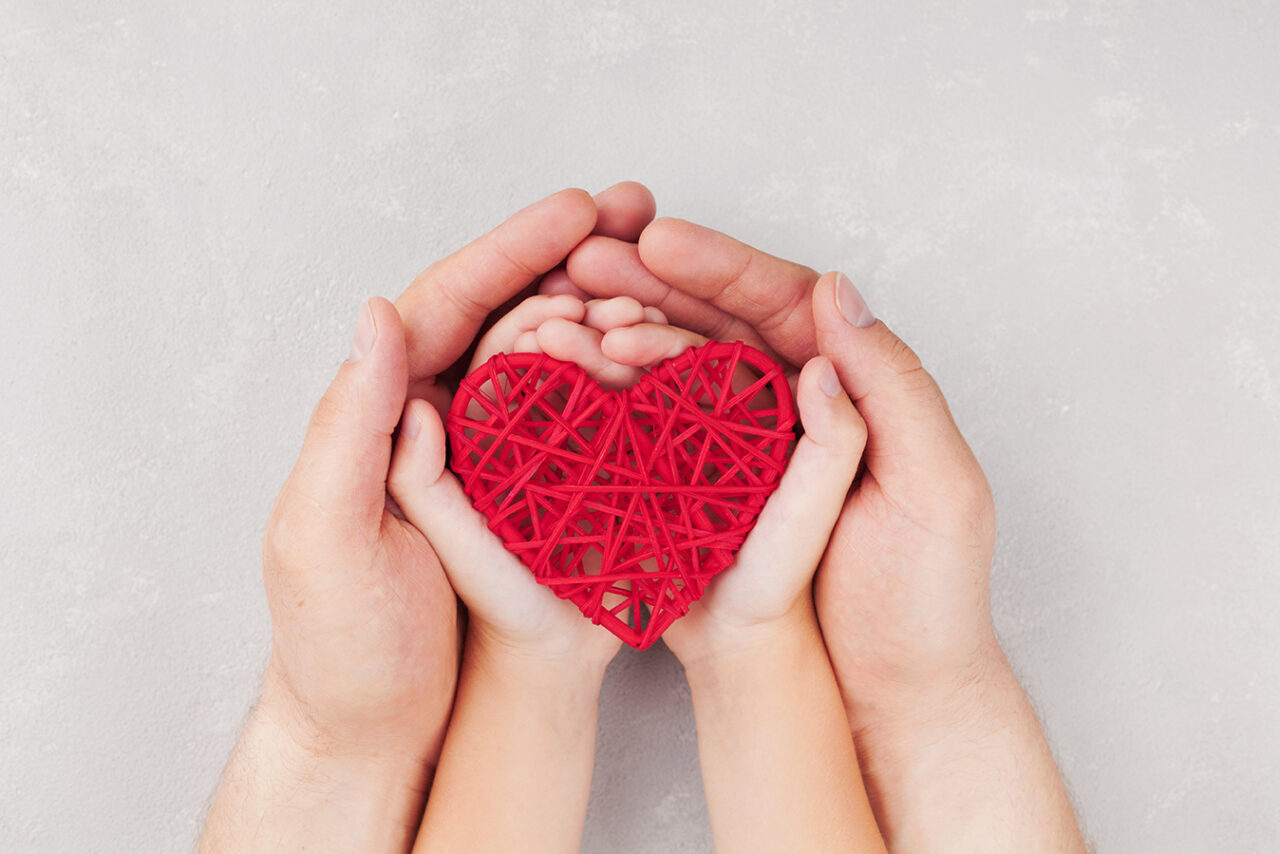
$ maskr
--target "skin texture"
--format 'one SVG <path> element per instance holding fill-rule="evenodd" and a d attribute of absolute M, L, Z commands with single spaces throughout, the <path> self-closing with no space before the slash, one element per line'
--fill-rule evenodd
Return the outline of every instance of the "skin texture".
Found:
<path fill-rule="evenodd" d="M 430 542 L 385 500 L 393 435 L 407 398 L 437 394 L 436 375 L 463 356 L 489 311 L 532 287 L 590 233 L 633 240 L 653 215 L 653 197 L 641 186 L 626 182 L 593 197 L 581 190 L 563 190 L 515 214 L 498 228 L 432 266 L 415 280 L 395 306 L 378 298 L 361 307 L 352 352 L 316 408 L 297 463 L 273 507 L 263 550 L 264 579 L 274 632 L 264 689 L 225 771 L 201 841 L 201 852 L 301 850 L 404 851 L 411 845 L 440 752 L 458 675 L 459 647 L 456 600 Z"/>
<path fill-rule="evenodd" d="M 698 722 L 700 750 L 717 850 L 884 851 L 863 786 L 836 682 L 822 644 L 810 593 L 810 582 L 856 469 L 866 431 L 826 357 L 815 357 L 797 379 L 797 405 L 806 432 L 731 571 L 721 576 L 691 613 L 667 633 L 668 643 L 688 666 Z M 445 430 L 435 409 L 416 400 L 408 406 L 388 485 L 408 519 L 439 544 L 444 568 L 471 612 L 459 695 L 417 847 L 419 851 L 575 851 L 579 843 L 591 778 L 597 703 L 605 666 L 621 645 L 613 635 L 583 619 L 575 607 L 541 586 L 491 532 L 444 464 Z M 586 303 L 564 293 L 531 297 L 495 323 L 476 349 L 472 370 L 496 352 L 538 352 L 579 363 L 601 384 L 621 388 L 636 382 L 645 367 L 706 340 L 662 323 L 662 315 L 626 296 Z M 605 349 L 634 357 L 615 362 Z"/>
<path fill-rule="evenodd" d="M 439 852 L 574 851 L 579 845 L 587 804 L 593 761 L 598 700 L 605 668 L 622 644 L 616 637 L 583 619 L 576 607 L 544 589 L 488 529 L 486 521 L 472 506 L 455 477 L 445 467 L 445 432 L 438 412 L 423 401 L 410 402 L 389 478 L 390 491 L 411 521 L 438 544 L 448 577 L 469 609 L 469 619 L 460 686 L 437 779 L 414 850 Z M 533 296 L 499 319 L 476 347 L 472 369 L 497 352 L 539 352 L 580 361 L 596 381 L 622 380 L 622 369 L 599 354 L 599 341 L 609 329 L 658 318 L 628 298 L 587 306 L 573 296 Z"/>
<path fill-rule="evenodd" d="M 981 469 L 953 421 L 942 394 L 913 351 L 872 315 L 848 280 L 768 255 L 718 232 L 678 219 L 658 219 L 648 225 L 636 243 L 592 236 L 576 249 L 565 266 L 575 289 L 599 297 L 624 292 L 661 309 L 674 323 L 712 337 L 738 338 L 763 345 L 793 366 L 821 352 L 830 358 L 869 430 L 863 471 L 844 505 L 815 583 L 816 606 L 880 825 L 894 851 L 1085 851 L 1061 778 L 1033 712 L 1000 649 L 991 626 L 988 593 L 995 526 L 993 500 Z"/>
<path fill-rule="evenodd" d="M 830 359 L 817 355 L 806 364 L 796 381 L 796 398 L 804 430 L 776 492 L 770 498 L 730 570 L 717 578 L 687 615 L 665 632 L 664 640 L 684 666 L 690 684 L 699 740 L 699 753 L 717 852 L 783 851 L 885 851 L 867 799 L 834 674 L 822 642 L 811 595 L 811 580 L 855 473 L 866 436 L 865 426 L 838 382 Z"/>
<path fill-rule="evenodd" d="M 655 220 L 652 196 L 640 185 L 625 182 L 595 197 L 567 189 L 519 212 L 497 229 L 426 270 L 393 307 L 378 299 L 363 307 L 353 352 L 318 405 L 296 466 L 273 509 L 264 550 L 264 576 L 273 622 L 272 654 L 261 697 L 227 767 L 201 843 L 201 851 L 408 850 L 440 752 L 460 661 L 455 600 L 431 543 L 385 498 L 393 432 L 407 397 L 442 405 L 449 395 L 438 378 L 462 359 L 491 313 L 534 289 L 582 297 L 629 295 L 679 325 L 713 338 L 746 340 L 796 367 L 824 353 L 867 426 L 864 467 L 838 518 L 815 583 L 815 606 L 879 824 L 893 851 L 1084 851 L 1068 800 L 1036 718 L 994 639 L 987 600 L 994 521 L 990 492 L 940 393 L 913 353 L 831 275 L 767 255 L 719 233 L 679 220 Z M 479 709 L 522 702 L 518 674 L 538 668 L 503 669 L 505 649 L 478 636 L 469 641 L 458 710 L 469 704 L 470 673 L 490 673 L 503 692 L 474 703 Z M 700 665 L 717 658 L 710 654 L 685 661 L 696 698 L 760 692 L 759 673 L 800 671 L 795 659 L 762 660 L 756 672 L 725 666 L 705 680 Z M 550 718 L 571 721 L 575 734 L 594 727 L 594 705 L 566 689 Z M 599 340 L 600 355 L 622 366 L 650 345 L 622 330 Z M 698 729 L 733 732 L 732 712 L 703 701 Z M 583 743 L 560 744 L 581 776 Z M 523 721 L 548 721 L 548 707 L 527 704 Z M 427 433 L 427 403 L 413 403 L 421 436 Z M 708 804 L 715 803 L 717 770 L 713 759 L 708 781 Z M 581 831 L 576 806 L 570 828 L 559 839 Z M 479 731 L 502 726 L 477 716 Z M 804 647 L 778 642 L 784 656 Z"/>

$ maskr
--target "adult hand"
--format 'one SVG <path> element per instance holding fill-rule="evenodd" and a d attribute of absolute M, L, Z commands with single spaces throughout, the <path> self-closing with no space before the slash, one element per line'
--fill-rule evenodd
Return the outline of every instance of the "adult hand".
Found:
<path fill-rule="evenodd" d="M 583 618 L 577 607 L 541 584 L 492 531 L 445 463 L 446 432 L 438 412 L 424 401 L 411 401 L 406 409 L 387 484 L 407 517 L 435 543 L 450 581 L 468 609 L 467 637 L 457 698 L 432 798 L 426 810 L 416 849 L 424 851 L 564 851 L 578 848 L 590 788 L 599 693 L 606 666 L 622 645 L 617 636 Z M 582 365 L 587 375 L 603 385 L 628 384 L 637 372 L 603 357 L 600 342 L 611 333 L 665 318 L 629 298 L 584 303 L 571 295 L 531 296 L 499 319 L 478 343 L 470 365 L 473 372 L 497 353 L 540 353 Z M 496 400 L 509 390 L 501 378 L 479 381 L 474 394 Z M 554 391 L 539 400 L 553 412 L 568 402 Z M 466 415 L 484 421 L 484 407 L 473 398 Z"/>
<path fill-rule="evenodd" d="M 469 610 L 468 644 L 488 644 L 522 656 L 579 665 L 594 665 L 600 676 L 622 644 L 615 635 L 583 618 L 577 607 L 541 584 L 491 530 L 484 516 L 473 507 L 458 479 L 445 467 L 446 445 L 445 428 L 439 413 L 422 401 L 409 403 L 388 482 L 389 491 L 412 522 L 436 543 L 450 582 Z M 607 333 L 662 318 L 628 297 L 585 304 L 571 295 L 532 295 L 499 319 L 478 343 L 469 370 L 474 371 L 498 353 L 540 353 L 582 365 L 590 378 L 607 387 L 627 380 L 625 372 L 634 370 L 611 362 L 602 355 L 600 343 Z M 476 394 L 499 400 L 501 380 L 488 380 L 480 384 Z M 485 407 L 473 400 L 466 414 L 483 421 Z M 547 404 L 554 407 L 564 403 L 551 398 Z"/>
<path fill-rule="evenodd" d="M 686 668 L 708 657 L 737 656 L 747 647 L 755 648 L 813 616 L 812 581 L 856 472 L 866 434 L 865 425 L 841 388 L 834 366 L 825 356 L 814 356 L 799 370 L 784 365 L 782 374 L 795 396 L 795 407 L 802 430 L 775 491 L 768 499 L 729 570 L 714 579 L 688 613 L 664 632 L 663 640 Z M 644 323 L 609 331 L 601 340 L 600 350 L 612 363 L 646 369 L 710 340 L 696 332 L 666 324 Z M 762 380 L 755 368 L 741 366 L 733 378 L 733 389 L 746 388 Z M 773 406 L 774 397 L 767 387 L 757 400 L 760 405 Z"/>
<path fill-rule="evenodd" d="M 567 272 L 575 287 L 596 297 L 628 294 L 663 311 L 673 323 L 714 338 L 746 340 L 797 366 L 821 351 L 830 357 L 868 427 L 865 469 L 845 504 L 816 580 L 817 608 L 881 825 L 893 850 L 1083 850 L 1068 800 L 1033 713 L 996 643 L 987 602 L 995 523 L 992 498 L 982 471 L 954 423 L 942 394 L 915 354 L 873 315 L 849 280 L 771 256 L 714 231 L 680 220 L 658 219 L 646 228 L 636 245 L 597 236 L 583 242 L 568 259 Z M 957 785 L 959 768 L 973 774 Z"/>
<path fill-rule="evenodd" d="M 662 636 L 686 670 L 697 726 L 699 757 L 717 852 L 775 850 L 884 852 L 885 848 L 868 801 L 838 688 L 820 633 L 811 592 L 812 579 L 857 468 L 866 432 L 862 420 L 841 388 L 831 361 L 821 356 L 808 361 L 797 380 L 796 402 L 803 430 L 776 491 L 770 497 L 728 571 L 711 582 L 704 596 Z"/>
<path fill-rule="evenodd" d="M 609 189 L 597 202 L 581 190 L 563 190 L 519 212 L 496 229 L 425 271 L 401 297 L 399 309 L 378 298 L 362 306 L 350 355 L 316 409 L 299 458 L 271 512 L 264 552 L 264 575 L 273 626 L 272 652 L 261 699 L 228 766 L 202 841 L 202 851 L 297 848 L 310 843 L 337 851 L 375 846 L 406 849 L 412 841 L 452 704 L 458 659 L 455 597 L 425 536 L 388 507 L 385 492 L 394 432 L 409 390 L 429 390 L 437 373 L 463 354 L 489 310 L 533 284 L 594 229 L 618 237 L 635 236 L 652 215 L 652 196 L 630 184 Z"/>
<path fill-rule="evenodd" d="M 769 256 L 720 234 L 680 220 L 662 219 L 652 223 L 635 246 L 602 238 L 589 238 L 571 255 L 567 271 L 576 285 L 599 296 L 623 291 L 663 310 L 672 322 L 720 339 L 739 338 L 766 349 L 789 365 L 801 364 L 821 350 L 830 357 L 868 426 L 865 470 L 838 523 L 820 575 L 818 604 L 831 651 L 852 707 L 862 709 L 868 692 L 917 683 L 931 685 L 968 676 L 994 645 L 986 595 L 994 531 L 993 505 L 984 475 L 951 418 L 941 393 L 912 351 L 873 316 L 847 278 L 835 273 L 822 277 L 809 268 Z"/>

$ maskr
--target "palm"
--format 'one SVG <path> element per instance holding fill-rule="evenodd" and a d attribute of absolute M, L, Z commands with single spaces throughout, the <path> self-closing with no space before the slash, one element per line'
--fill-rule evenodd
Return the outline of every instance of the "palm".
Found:
<path fill-rule="evenodd" d="M 793 363 L 811 358 L 824 341 L 870 430 L 865 473 L 846 502 L 818 576 L 817 603 L 838 667 L 848 679 L 888 667 L 893 649 L 899 662 L 914 668 L 931 661 L 925 648 L 955 656 L 969 651 L 955 648 L 963 628 L 988 621 L 962 637 L 990 637 L 985 581 L 993 538 L 992 501 L 979 467 L 956 430 L 939 392 L 914 355 L 882 325 L 860 333 L 862 345 L 852 347 L 849 322 L 834 301 L 836 278 L 760 252 L 720 234 L 680 220 L 657 220 L 646 229 L 638 246 L 591 237 L 569 259 L 568 270 L 584 291 L 603 296 L 626 290 L 663 308 L 675 323 L 768 348 Z M 846 662 L 859 662 L 859 673 L 848 673 Z M 714 597 L 709 593 L 708 609 L 718 606 Z M 730 594 L 730 578 L 721 593 Z"/>
<path fill-rule="evenodd" d="M 366 625 L 387 633 L 376 648 L 383 650 L 389 677 L 401 688 L 397 693 L 411 706 L 429 691 L 438 688 L 428 674 L 421 673 L 421 662 L 457 656 L 457 598 L 448 581 L 438 557 L 425 537 L 409 523 L 385 511 L 382 526 L 380 572 L 374 573 L 386 581 L 391 594 L 384 593 L 376 582 L 371 586 Z M 391 638 L 400 638 L 399 649 L 388 645 Z"/>
<path fill-rule="evenodd" d="M 489 530 L 480 514 L 470 507 L 457 509 L 470 529 L 467 535 L 481 540 L 474 552 L 479 559 L 451 567 L 449 578 L 468 609 L 472 628 L 503 644 L 557 656 L 577 656 L 609 659 L 616 653 L 622 643 L 606 630 L 590 623 L 571 602 L 558 598 L 551 589 L 538 584 L 531 572 L 503 546 L 500 540 Z"/>
<path fill-rule="evenodd" d="M 842 403 L 818 387 L 825 360 L 812 360 L 796 381 L 796 402 L 806 431 L 796 444 L 781 482 L 761 511 L 755 527 L 745 541 L 732 570 L 712 581 L 704 598 L 693 606 L 686 618 L 667 630 L 668 644 L 682 660 L 744 639 L 743 630 L 768 638 L 771 627 L 790 616 L 812 614 L 810 585 L 846 499 L 863 447 L 866 429 L 847 397 Z"/>
<path fill-rule="evenodd" d="M 867 471 L 847 501 L 819 571 L 816 602 L 829 641 L 838 647 L 832 652 L 866 676 L 880 672 L 913 673 L 972 660 L 971 639 L 983 636 L 982 627 L 971 624 L 987 611 L 985 577 L 991 562 L 990 498 L 983 481 L 949 495 L 925 481 L 881 482 Z M 857 675 L 844 672 L 846 681 L 856 681 Z"/>
<path fill-rule="evenodd" d="M 707 623 L 751 623 L 775 618 L 790 605 L 810 582 L 812 566 L 789 566 L 785 568 L 767 564 L 763 561 L 750 559 L 752 538 L 788 536 L 785 530 L 770 530 L 768 510 L 759 517 L 763 525 L 756 528 L 743 546 L 743 551 L 732 566 L 713 580 L 702 597 L 690 610 L 689 614 L 667 631 L 666 638 L 678 646 L 682 635 L 705 631 Z M 796 366 L 782 364 L 788 384 L 794 393 L 799 372 Z M 770 406 L 772 397 L 764 402 Z"/>
<path fill-rule="evenodd" d="M 492 640 L 519 648 L 540 650 L 549 654 L 612 658 L 620 646 L 620 641 L 608 632 L 588 621 L 574 604 L 556 596 L 552 590 L 538 583 L 529 569 L 505 548 L 478 511 L 455 502 L 455 525 L 464 526 L 461 537 L 475 542 L 461 559 L 451 560 L 447 570 L 456 591 L 468 608 L 474 630 L 484 633 Z M 472 402 L 470 413 L 475 418 L 481 417 L 480 405 Z"/>
<path fill-rule="evenodd" d="M 456 600 L 432 548 L 420 531 L 385 510 L 375 541 L 367 544 L 352 544 L 344 538 L 326 536 L 324 529 L 293 532 L 273 517 L 264 556 L 266 582 L 270 591 L 275 629 L 276 656 L 291 691 L 316 724 L 326 730 L 397 728 L 409 724 L 452 683 L 452 671 L 432 665 L 457 658 Z M 301 556 L 290 533 L 301 533 L 310 547 Z M 348 572 L 347 567 L 362 567 L 358 573 Z"/>
<path fill-rule="evenodd" d="M 811 582 L 813 565 L 794 564 L 779 566 L 740 557 L 737 561 L 713 580 L 700 600 L 693 604 L 687 615 L 673 624 L 663 635 L 664 642 L 681 658 L 698 647 L 706 645 L 707 640 L 723 629 L 739 628 L 773 620 L 784 615 Z M 786 537 L 786 533 L 757 528 L 751 534 L 756 537 Z"/>
<path fill-rule="evenodd" d="M 444 429 L 434 408 L 414 403 L 415 415 L 429 419 L 436 457 L 429 475 L 409 448 L 397 456 L 390 473 L 389 488 L 413 524 L 413 535 L 430 538 L 439 550 L 439 563 L 452 588 L 467 607 L 469 619 L 468 631 L 505 647 L 540 656 L 608 661 L 617 651 L 621 642 L 604 629 L 589 622 L 571 602 L 558 598 L 552 590 L 538 583 L 533 574 L 489 528 L 488 520 L 474 507 L 454 474 L 439 469 L 444 456 Z"/>

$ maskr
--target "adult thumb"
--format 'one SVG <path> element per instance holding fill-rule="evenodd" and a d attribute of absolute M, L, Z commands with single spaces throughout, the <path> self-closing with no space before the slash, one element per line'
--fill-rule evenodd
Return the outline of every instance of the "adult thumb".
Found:
<path fill-rule="evenodd" d="M 372 298 L 361 306 L 349 356 L 314 410 L 298 461 L 290 476 L 287 490 L 323 515 L 327 524 L 357 527 L 367 531 L 381 519 L 394 430 L 398 424 L 407 392 L 407 358 L 403 324 L 395 307 L 384 298 Z"/>
<path fill-rule="evenodd" d="M 819 350 L 833 361 L 842 384 L 866 422 L 869 433 L 864 461 L 876 480 L 887 485 L 900 476 L 925 477 L 937 487 L 947 488 L 942 481 L 951 473 L 967 477 L 980 468 L 953 420 L 942 392 L 914 352 L 882 322 L 875 319 L 861 295 L 843 273 L 829 273 L 818 279 L 813 294 L 813 311 Z"/>

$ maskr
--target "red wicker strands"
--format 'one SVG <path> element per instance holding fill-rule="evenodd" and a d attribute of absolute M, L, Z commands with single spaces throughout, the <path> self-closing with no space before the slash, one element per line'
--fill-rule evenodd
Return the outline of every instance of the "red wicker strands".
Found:
<path fill-rule="evenodd" d="M 635 648 L 646 649 L 701 596 L 710 578 L 729 566 L 783 472 L 797 417 L 783 370 L 762 353 L 740 342 L 711 342 L 661 363 L 628 390 L 604 391 L 579 366 L 538 354 L 498 354 L 466 378 L 455 397 L 446 423 L 452 451 L 450 465 L 491 528 L 542 583 Z"/>

